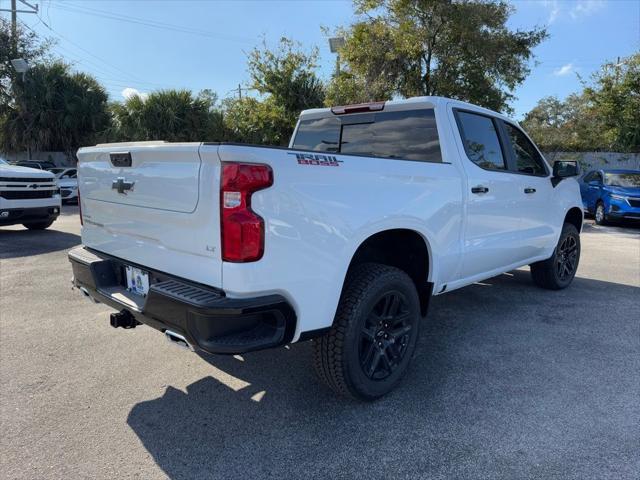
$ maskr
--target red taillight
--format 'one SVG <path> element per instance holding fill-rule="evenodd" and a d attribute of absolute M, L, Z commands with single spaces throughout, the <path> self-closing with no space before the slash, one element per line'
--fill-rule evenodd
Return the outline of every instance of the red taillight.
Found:
<path fill-rule="evenodd" d="M 222 252 L 222 261 L 233 262 L 249 262 L 259 260 L 264 252 L 264 220 L 251 209 L 251 196 L 254 192 L 267 188 L 273 184 L 273 175 L 272 170 L 268 165 L 224 162 L 222 166 L 220 201 Z"/>
<path fill-rule="evenodd" d="M 79 214 L 81 226 L 83 225 L 82 209 L 81 204 L 80 190 L 78 185 L 78 195 L 77 199 L 79 211 Z"/>

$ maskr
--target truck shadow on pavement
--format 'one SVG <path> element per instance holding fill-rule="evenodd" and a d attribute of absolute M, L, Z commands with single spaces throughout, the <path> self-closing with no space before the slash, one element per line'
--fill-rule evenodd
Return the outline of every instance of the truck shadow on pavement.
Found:
<path fill-rule="evenodd" d="M 637 372 L 640 365 L 637 311 L 640 288 L 578 277 L 569 289 L 553 293 L 534 287 L 526 270 L 518 270 L 434 299 L 429 316 L 422 324 L 421 338 L 410 372 L 397 390 L 375 403 L 360 403 L 338 398 L 315 380 L 311 365 L 311 343 L 244 355 L 242 360 L 224 356 L 202 356 L 212 367 L 212 375 L 190 384 L 185 392 L 169 386 L 161 397 L 136 404 L 128 415 L 128 423 L 162 470 L 172 479 L 213 478 L 550 478 L 604 478 L 613 473 L 616 478 L 631 478 L 639 435 L 630 420 L 637 417 Z"/>
<path fill-rule="evenodd" d="M 79 235 L 55 230 L 55 224 L 47 230 L 35 231 L 25 229 L 15 230 L 4 230 L 0 227 L 0 259 L 6 259 L 31 256 L 69 249 L 81 243 L 81 239 Z"/>

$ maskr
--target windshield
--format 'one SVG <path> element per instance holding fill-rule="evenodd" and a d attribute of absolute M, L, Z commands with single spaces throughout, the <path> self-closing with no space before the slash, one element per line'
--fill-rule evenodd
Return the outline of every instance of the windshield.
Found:
<path fill-rule="evenodd" d="M 609 173 L 605 173 L 605 183 L 610 186 L 627 187 L 640 187 L 640 172 L 638 173 L 615 173 L 617 174 Z"/>

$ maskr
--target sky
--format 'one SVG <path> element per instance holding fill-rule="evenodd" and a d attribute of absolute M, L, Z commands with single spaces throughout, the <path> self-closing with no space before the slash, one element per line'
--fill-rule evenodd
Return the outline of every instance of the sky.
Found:
<path fill-rule="evenodd" d="M 246 54 L 263 41 L 273 47 L 283 35 L 298 41 L 306 48 L 319 47 L 320 56 L 320 76 L 328 80 L 335 65 L 335 57 L 329 50 L 327 36 L 322 27 L 331 32 L 337 27 L 347 25 L 356 19 L 351 0 L 228 1 L 148 0 L 88 0 L 82 1 L 28 0 L 39 5 L 39 15 L 19 13 L 17 19 L 42 36 L 58 40 L 53 51 L 79 70 L 91 73 L 104 85 L 112 99 L 117 100 L 138 92 L 142 94 L 162 88 L 212 89 L 222 98 L 237 95 L 238 84 L 247 85 Z M 550 37 L 534 50 L 535 59 L 531 64 L 532 73 L 514 93 L 517 99 L 510 104 L 518 120 L 543 97 L 553 95 L 562 98 L 581 89 L 580 77 L 586 79 L 604 63 L 640 51 L 640 0 L 517 0 L 511 2 L 516 10 L 509 21 L 510 28 L 524 30 L 539 26 L 547 27 Z M 10 8 L 10 0 L 0 0 L 0 9 Z"/>

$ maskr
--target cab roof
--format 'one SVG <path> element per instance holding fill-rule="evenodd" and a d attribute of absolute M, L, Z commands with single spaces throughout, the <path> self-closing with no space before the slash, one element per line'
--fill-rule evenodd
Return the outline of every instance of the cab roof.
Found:
<path fill-rule="evenodd" d="M 449 104 L 453 107 L 488 114 L 513 122 L 513 120 L 500 113 L 475 105 L 465 102 L 445 97 L 435 96 L 420 96 L 397 100 L 391 100 L 383 102 L 372 102 L 364 104 L 352 105 L 348 105 L 337 107 L 308 109 L 301 112 L 300 117 L 306 119 L 319 118 L 336 115 L 337 110 L 340 111 L 337 115 L 356 113 L 363 113 L 362 109 L 352 112 L 346 111 L 342 112 L 342 109 L 348 109 L 353 106 L 357 109 L 362 106 L 371 105 L 372 107 L 371 111 L 399 111 L 423 108 L 442 108 Z M 382 103 L 383 107 L 379 108 Z"/>

